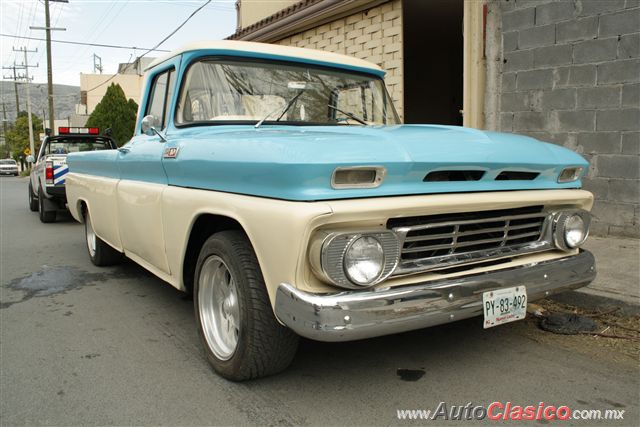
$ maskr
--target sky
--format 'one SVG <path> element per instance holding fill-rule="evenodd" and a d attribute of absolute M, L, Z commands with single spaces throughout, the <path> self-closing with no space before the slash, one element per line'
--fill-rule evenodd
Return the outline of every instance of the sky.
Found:
<path fill-rule="evenodd" d="M 157 44 L 176 28 L 207 0 L 68 0 L 68 4 L 50 1 L 50 19 L 52 27 L 66 28 L 66 31 L 52 31 L 52 40 L 58 40 L 137 47 L 137 49 L 120 49 L 52 43 L 53 83 L 80 86 L 80 73 L 94 73 L 94 54 L 101 57 L 104 75 L 116 73 L 119 63 L 129 62 Z M 28 53 L 28 64 L 40 66 L 28 69 L 34 83 L 47 83 L 46 42 L 27 39 L 24 37 L 45 38 L 45 30 L 30 30 L 30 26 L 45 27 L 44 0 L 0 0 L 0 43 L 2 68 L 24 63 L 24 54 L 12 50 L 24 47 L 38 52 Z M 192 41 L 222 39 L 233 33 L 236 26 L 235 0 L 213 0 L 193 17 L 174 35 L 158 48 L 172 50 Z M 163 56 L 165 52 L 150 52 L 147 57 Z M 3 69 L 2 78 L 12 74 L 12 70 Z"/>

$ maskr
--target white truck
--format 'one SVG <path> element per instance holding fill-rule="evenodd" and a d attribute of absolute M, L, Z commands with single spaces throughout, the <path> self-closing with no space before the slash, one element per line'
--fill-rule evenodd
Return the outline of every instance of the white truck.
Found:
<path fill-rule="evenodd" d="M 68 169 L 66 162 L 67 155 L 72 152 L 103 150 L 113 149 L 117 148 L 115 141 L 108 136 L 100 136 L 98 127 L 60 127 L 58 135 L 45 137 L 36 159 L 31 155 L 27 157 L 27 162 L 33 163 L 28 189 L 28 203 L 31 211 L 38 211 L 40 220 L 44 223 L 55 222 L 57 211 L 66 207 L 66 201 L 65 180 Z"/>

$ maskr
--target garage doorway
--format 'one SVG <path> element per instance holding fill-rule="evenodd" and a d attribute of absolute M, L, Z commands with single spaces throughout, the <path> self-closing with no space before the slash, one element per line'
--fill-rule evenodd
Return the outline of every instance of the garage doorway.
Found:
<path fill-rule="evenodd" d="M 463 34 L 464 0 L 403 0 L 404 80 L 404 123 L 422 123 L 456 125 L 462 125 L 463 117 L 460 112 L 463 108 Z"/>

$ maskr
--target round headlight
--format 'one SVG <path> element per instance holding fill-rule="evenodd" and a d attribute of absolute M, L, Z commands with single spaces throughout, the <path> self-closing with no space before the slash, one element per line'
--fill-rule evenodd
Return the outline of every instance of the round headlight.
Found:
<path fill-rule="evenodd" d="M 588 235 L 590 218 L 589 213 L 585 211 L 565 211 L 556 214 L 554 230 L 554 239 L 557 247 L 564 250 L 569 250 L 574 249 L 582 245 L 585 241 Z"/>
<path fill-rule="evenodd" d="M 575 214 L 568 217 L 565 222 L 564 229 L 564 238 L 566 243 L 568 247 L 573 248 L 577 247 L 583 243 L 586 237 L 586 228 L 583 220 L 581 216 Z"/>
<path fill-rule="evenodd" d="M 370 284 L 380 277 L 383 271 L 385 264 L 383 247 L 379 240 L 371 236 L 362 236 L 355 239 L 346 250 L 344 257 L 344 269 L 347 276 L 353 283 L 364 286 Z"/>

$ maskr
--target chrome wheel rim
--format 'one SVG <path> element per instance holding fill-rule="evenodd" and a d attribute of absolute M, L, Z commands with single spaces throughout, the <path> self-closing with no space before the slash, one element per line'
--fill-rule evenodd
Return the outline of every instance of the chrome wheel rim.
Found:
<path fill-rule="evenodd" d="M 92 258 L 95 256 L 96 250 L 96 236 L 92 226 L 91 220 L 88 212 L 85 219 L 86 224 L 85 229 L 86 227 L 86 236 L 87 246 L 89 253 Z"/>
<path fill-rule="evenodd" d="M 202 329 L 208 345 L 216 357 L 222 360 L 228 360 L 234 355 L 238 342 L 240 320 L 238 296 L 236 284 L 233 276 L 223 260 L 219 256 L 212 255 L 204 261 L 200 274 L 198 285 L 198 307 Z"/>

